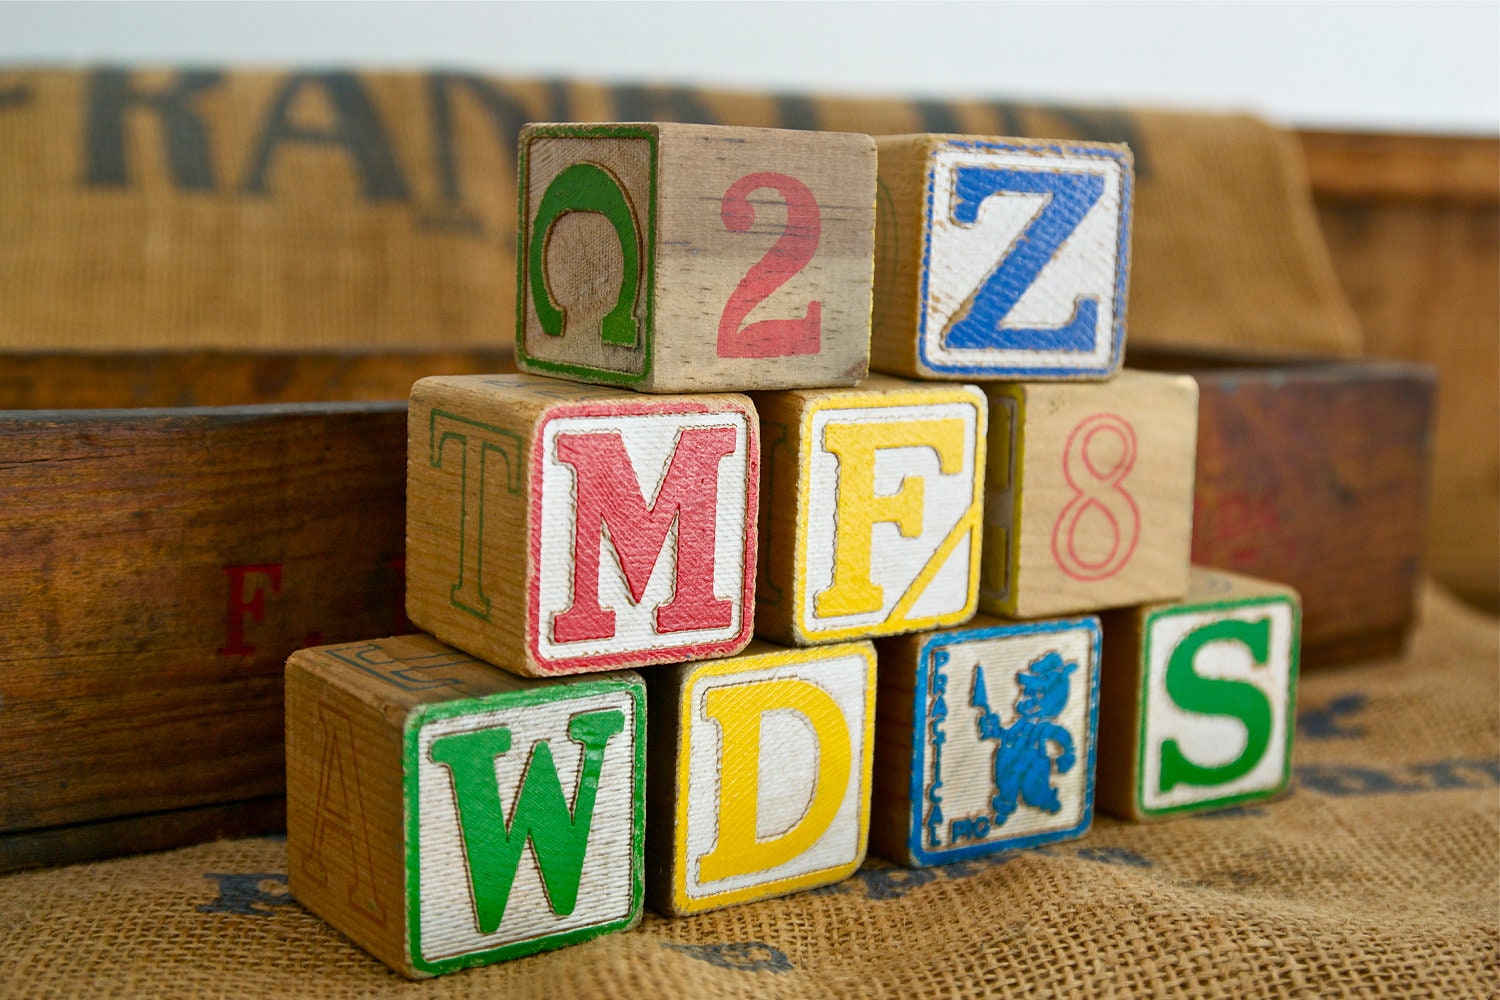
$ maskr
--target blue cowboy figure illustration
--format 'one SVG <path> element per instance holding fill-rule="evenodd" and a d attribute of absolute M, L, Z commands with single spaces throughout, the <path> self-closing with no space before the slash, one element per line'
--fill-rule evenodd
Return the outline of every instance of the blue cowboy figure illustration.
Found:
<path fill-rule="evenodd" d="M 1069 677 L 1077 668 L 1077 663 L 1067 662 L 1056 652 L 1050 652 L 1036 659 L 1014 677 L 1021 692 L 1015 703 L 1017 718 L 1009 727 L 1001 725 L 1000 717 L 989 708 L 983 670 L 976 664 L 971 704 L 981 712 L 978 722 L 980 738 L 997 740 L 993 766 L 995 789 L 991 802 L 994 813 L 992 821 L 997 826 L 1005 822 L 1021 802 L 1049 813 L 1061 811 L 1062 803 L 1051 781 L 1054 766 L 1058 774 L 1066 774 L 1076 763 L 1073 736 L 1055 720 L 1068 703 L 1070 687 Z M 1049 754 L 1049 743 L 1056 747 L 1056 755 Z"/>

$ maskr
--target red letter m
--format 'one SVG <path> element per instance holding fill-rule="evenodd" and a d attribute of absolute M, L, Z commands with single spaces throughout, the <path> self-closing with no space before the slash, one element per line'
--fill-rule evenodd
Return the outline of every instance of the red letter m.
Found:
<path fill-rule="evenodd" d="M 553 639 L 559 643 L 608 638 L 615 634 L 615 613 L 600 606 L 598 592 L 601 541 L 606 528 L 634 603 L 640 603 L 674 521 L 678 525 L 674 596 L 655 610 L 657 633 L 728 627 L 733 621 L 732 602 L 713 595 L 719 462 L 736 448 L 736 431 L 730 427 L 682 429 L 653 505 L 647 506 L 619 432 L 558 434 L 556 441 L 558 459 L 575 469 L 577 510 L 574 551 L 574 599 L 571 607 L 553 618 Z"/>

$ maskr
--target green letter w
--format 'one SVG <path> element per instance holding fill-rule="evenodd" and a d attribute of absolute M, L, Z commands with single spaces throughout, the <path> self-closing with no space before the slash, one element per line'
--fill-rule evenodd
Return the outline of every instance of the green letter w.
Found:
<path fill-rule="evenodd" d="M 429 753 L 433 762 L 447 767 L 452 776 L 480 933 L 493 933 L 502 921 L 525 843 L 530 837 L 552 911 L 563 917 L 575 909 L 605 748 L 609 740 L 624 729 L 624 713 L 615 708 L 576 715 L 569 721 L 568 737 L 584 746 L 584 758 L 571 810 L 565 801 L 548 741 L 537 741 L 523 775 L 510 824 L 506 824 L 493 761 L 511 748 L 511 731 L 499 728 L 443 736 L 434 740 Z"/>

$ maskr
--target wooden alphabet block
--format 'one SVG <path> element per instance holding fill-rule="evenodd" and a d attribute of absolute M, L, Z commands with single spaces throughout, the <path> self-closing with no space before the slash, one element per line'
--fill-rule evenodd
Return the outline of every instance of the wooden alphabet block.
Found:
<path fill-rule="evenodd" d="M 749 641 L 752 626 L 759 471 L 758 420 L 748 397 L 732 395 L 654 397 L 524 375 L 436 377 L 416 382 L 410 401 L 407 506 L 407 613 L 412 622 L 447 642 L 506 669 L 532 676 L 573 673 L 734 654 Z"/>
<path fill-rule="evenodd" d="M 658 668 L 649 673 L 648 903 L 667 915 L 685 915 L 813 888 L 849 877 L 864 860 L 868 831 L 875 710 L 875 653 L 868 641 L 792 650 L 757 641 L 737 657 Z"/>
<path fill-rule="evenodd" d="M 527 680 L 504 672 L 422 634 L 298 651 L 286 667 L 287 839 L 289 885 L 295 898 L 394 969 L 414 979 L 563 946 L 636 925 L 642 912 L 646 690 L 638 674 L 622 672 L 559 680 Z"/>
<path fill-rule="evenodd" d="M 980 616 L 964 627 L 879 641 L 879 715 L 870 847 L 884 857 L 914 867 L 942 864 L 990 853 L 1076 838 L 1092 823 L 1099 668 L 1100 626 L 1097 617 L 1029 622 L 1006 622 Z"/>
<path fill-rule="evenodd" d="M 1124 145 L 943 135 L 908 135 L 877 138 L 879 181 L 876 284 L 870 363 L 874 369 L 912 377 L 959 379 L 1105 379 L 1118 370 L 1123 355 L 1134 179 L 1132 154 Z"/>
<path fill-rule="evenodd" d="M 1292 589 L 1244 576 L 1194 567 L 1189 595 L 1183 600 L 1105 613 L 1098 793 L 1101 810 L 1138 821 L 1227 807 L 1276 796 L 1286 788 L 1290 779 L 1300 638 L 1300 604 Z"/>
<path fill-rule="evenodd" d="M 1415 618 L 1417 587 L 1422 575 L 1437 391 L 1435 373 L 1425 365 L 1366 359 L 1249 358 L 1223 354 L 1156 352 L 1132 358 L 1132 364 L 1190 373 L 1199 383 L 1200 395 L 1192 561 L 1198 564 L 1283 582 L 1299 592 L 1303 610 L 1303 664 L 1312 665 L 1399 654 Z"/>
<path fill-rule="evenodd" d="M 1186 592 L 1191 538 L 1198 388 L 1191 378 L 1127 370 L 1105 383 L 991 383 L 986 386 L 994 426 L 989 439 L 984 549 L 979 606 L 983 612 L 1026 619 L 1178 598 Z"/>
<path fill-rule="evenodd" d="M 873 140 L 865 135 L 680 124 L 526 125 L 520 135 L 517 363 L 521 370 L 660 393 L 853 384 L 867 372 L 874 243 L 875 159 Z"/>
<path fill-rule="evenodd" d="M 789 644 L 802 645 L 900 633 L 960 623 L 973 615 L 977 591 L 987 410 L 983 392 L 972 386 L 944 386 L 875 376 L 853 389 L 801 390 L 759 394 L 767 496 L 761 525 L 762 555 L 757 594 L 756 635 Z"/>

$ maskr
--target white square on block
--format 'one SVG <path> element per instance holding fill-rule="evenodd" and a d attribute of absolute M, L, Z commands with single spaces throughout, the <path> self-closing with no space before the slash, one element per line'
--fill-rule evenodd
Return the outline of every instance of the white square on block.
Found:
<path fill-rule="evenodd" d="M 820 407 L 811 414 L 809 430 L 811 441 L 807 496 L 804 585 L 799 613 L 801 629 L 809 635 L 878 626 L 889 619 L 975 503 L 980 413 L 976 403 L 947 402 L 904 406 Z M 860 499 L 841 497 L 839 459 L 824 443 L 828 426 L 841 423 L 896 423 L 956 419 L 964 424 L 963 467 L 944 474 L 937 451 L 926 446 L 880 448 L 875 452 L 874 495 L 884 497 L 898 493 L 909 479 L 922 481 L 922 521 L 920 533 L 906 538 L 895 523 L 879 521 L 873 524 L 870 545 L 870 580 L 882 589 L 883 605 L 875 611 L 818 617 L 818 597 L 834 583 L 842 506 Z M 915 601 L 902 611 L 902 619 L 924 619 L 963 612 L 970 599 L 971 534 L 962 538 L 945 556 Z"/>
<path fill-rule="evenodd" d="M 921 689 L 927 703 L 918 707 L 924 735 L 921 763 L 921 796 L 913 832 L 914 855 L 931 863 L 1080 835 L 1092 821 L 1098 666 L 1098 627 L 1089 619 L 1075 623 L 1004 626 L 940 636 L 925 646 L 921 662 L 927 675 Z"/>
<path fill-rule="evenodd" d="M 552 660 L 684 647 L 735 639 L 742 631 L 747 560 L 748 461 L 749 420 L 743 412 L 729 410 L 717 412 L 666 412 L 559 417 L 544 424 L 534 458 L 542 467 L 540 550 L 537 567 L 536 646 L 540 659 Z M 573 606 L 577 484 L 573 467 L 558 458 L 557 439 L 562 434 L 619 434 L 645 505 L 654 506 L 683 432 L 692 428 L 732 427 L 735 435 L 735 449 L 719 461 L 715 518 L 713 595 L 732 604 L 732 616 L 724 627 L 666 632 L 657 631 L 657 608 L 673 600 L 681 518 L 671 526 L 639 603 L 632 598 L 617 552 L 607 532 L 600 543 L 598 589 L 599 606 L 615 613 L 614 635 L 605 638 L 566 642 L 554 641 L 553 618 Z"/>
<path fill-rule="evenodd" d="M 1291 712 L 1292 653 L 1296 626 L 1294 606 L 1288 599 L 1156 613 L 1149 621 L 1146 641 L 1140 799 L 1144 811 L 1162 811 L 1279 789 L 1287 776 Z M 1260 713 L 1262 704 L 1268 712 L 1269 729 L 1258 759 L 1243 761 L 1247 767 L 1238 777 L 1215 783 L 1175 782 L 1170 789 L 1161 789 L 1164 744 L 1172 740 L 1188 762 L 1202 768 L 1224 768 L 1252 753 L 1251 727 L 1238 712 Z M 1169 680 L 1169 668 L 1180 647 L 1200 630 L 1224 622 L 1246 623 L 1269 629 L 1266 662 L 1258 664 L 1251 646 L 1229 634 L 1182 650 L 1182 673 Z M 1261 703 L 1254 696 L 1227 703 L 1224 697 L 1243 684 L 1265 701 Z"/>
<path fill-rule="evenodd" d="M 1049 376 L 1111 372 L 1118 364 L 1124 333 L 1126 278 L 1128 270 L 1131 181 L 1129 165 L 1116 151 L 1079 144 L 1026 146 L 976 141 L 953 141 L 934 151 L 930 159 L 920 304 L 919 354 L 932 370 L 972 375 Z"/>
<path fill-rule="evenodd" d="M 422 960 L 430 963 L 629 918 L 634 901 L 633 835 L 635 819 L 636 703 L 628 690 L 615 691 L 436 718 L 422 725 L 414 740 L 417 783 L 417 896 L 414 908 Z M 614 710 L 624 713 L 623 729 L 606 741 L 575 907 L 568 915 L 552 911 L 532 840 L 524 843 L 501 922 L 492 933 L 481 932 L 470 874 L 471 859 L 460 822 L 457 794 L 450 769 L 431 758 L 432 743 L 442 736 L 505 727 L 510 733 L 510 749 L 494 758 L 494 769 L 501 806 L 509 822 L 514 822 L 517 799 L 541 741 L 549 748 L 564 802 L 574 809 L 585 756 L 583 745 L 569 738 L 569 721 L 582 714 Z"/>
<path fill-rule="evenodd" d="M 867 756 L 868 708 L 872 703 L 873 669 L 869 656 L 856 653 L 810 662 L 805 659 L 757 670 L 697 674 L 686 696 L 691 719 L 686 780 L 684 889 L 689 901 L 715 897 L 776 882 L 800 889 L 795 880 L 856 862 L 864 856 Z M 813 685 L 835 703 L 849 744 L 848 776 L 837 808 L 821 835 L 804 851 L 774 867 L 711 880 L 702 878 L 702 860 L 719 844 L 724 740 L 720 724 L 705 711 L 709 692 L 736 687 L 752 693 L 755 684 L 783 679 Z M 805 819 L 816 790 L 819 754 L 827 752 L 810 720 L 797 711 L 771 709 L 760 715 L 760 758 L 756 763 L 756 839 L 766 842 L 786 834 Z M 806 886 L 821 884 L 812 878 Z"/>

